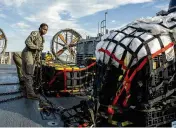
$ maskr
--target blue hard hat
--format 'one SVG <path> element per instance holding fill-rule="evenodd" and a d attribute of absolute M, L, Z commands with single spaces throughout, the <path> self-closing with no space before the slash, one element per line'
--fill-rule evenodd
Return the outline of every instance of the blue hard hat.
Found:
<path fill-rule="evenodd" d="M 171 13 L 176 11 L 176 0 L 171 0 L 169 6 L 168 13 Z"/>

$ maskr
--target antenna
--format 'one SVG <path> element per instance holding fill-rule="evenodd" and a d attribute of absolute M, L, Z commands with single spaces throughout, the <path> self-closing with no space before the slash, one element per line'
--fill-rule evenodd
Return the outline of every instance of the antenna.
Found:
<path fill-rule="evenodd" d="M 108 9 L 105 13 L 105 35 L 106 33 L 106 16 L 108 13 Z"/>
<path fill-rule="evenodd" d="M 98 35 L 99 33 L 99 21 L 98 23 Z"/>
<path fill-rule="evenodd" d="M 100 24 L 101 28 L 101 34 L 104 34 L 102 35 L 106 34 L 106 19 L 107 21 L 106 16 L 108 13 L 106 10 L 105 15 L 105 19 L 101 21 L 101 26 Z"/>

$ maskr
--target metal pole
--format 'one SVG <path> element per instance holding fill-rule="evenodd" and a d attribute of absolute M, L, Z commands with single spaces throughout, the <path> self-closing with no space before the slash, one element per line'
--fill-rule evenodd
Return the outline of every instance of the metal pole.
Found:
<path fill-rule="evenodd" d="M 98 35 L 99 33 L 99 21 L 98 23 Z"/>
<path fill-rule="evenodd" d="M 106 10 L 105 15 L 105 35 L 106 33 L 106 16 L 108 12 Z"/>
<path fill-rule="evenodd" d="M 106 11 L 105 13 L 105 35 L 106 33 Z"/>
<path fill-rule="evenodd" d="M 101 34 L 102 34 L 102 32 L 105 32 L 103 31 L 103 22 L 105 20 L 101 21 Z M 104 33 L 103 33 L 104 34 Z"/>

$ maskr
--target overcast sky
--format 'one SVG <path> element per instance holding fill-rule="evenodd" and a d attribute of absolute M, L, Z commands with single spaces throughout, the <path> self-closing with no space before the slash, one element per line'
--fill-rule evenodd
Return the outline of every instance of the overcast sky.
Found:
<path fill-rule="evenodd" d="M 28 35 L 33 31 L 38 30 L 39 25 L 44 22 L 49 25 L 49 29 L 47 35 L 45 36 L 46 42 L 44 46 L 44 51 L 50 50 L 50 42 L 55 34 L 62 29 L 71 28 L 75 30 L 81 34 L 83 38 L 87 35 L 92 36 L 96 36 L 97 34 L 98 22 L 104 21 L 104 14 L 108 9 L 107 20 L 107 29 L 116 29 L 123 26 L 128 23 L 134 20 L 138 19 L 142 17 L 150 17 L 154 16 L 160 10 L 167 10 L 168 5 L 170 0 L 0 0 L 0 26 L 4 31 L 8 39 L 7 51 L 21 51 L 25 47 L 24 42 Z"/>

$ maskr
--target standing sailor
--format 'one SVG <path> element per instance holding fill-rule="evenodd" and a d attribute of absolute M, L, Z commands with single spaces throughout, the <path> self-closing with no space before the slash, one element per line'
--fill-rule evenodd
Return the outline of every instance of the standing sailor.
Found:
<path fill-rule="evenodd" d="M 39 99 L 39 97 L 35 94 L 33 86 L 34 81 L 33 83 L 34 72 L 36 64 L 40 61 L 40 55 L 43 49 L 44 39 L 43 35 L 45 35 L 47 33 L 48 29 L 48 25 L 44 23 L 42 23 L 39 28 L 39 31 L 32 31 L 30 35 L 28 37 L 25 42 L 26 46 L 22 52 L 22 72 L 24 76 L 24 85 L 26 88 L 26 93 L 27 98 L 32 99 Z"/>

